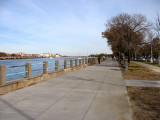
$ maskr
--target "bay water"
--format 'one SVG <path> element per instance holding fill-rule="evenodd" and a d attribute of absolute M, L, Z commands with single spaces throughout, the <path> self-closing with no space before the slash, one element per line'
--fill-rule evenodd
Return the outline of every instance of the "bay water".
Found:
<path fill-rule="evenodd" d="M 79 58 L 77 57 L 62 57 L 60 58 L 43 58 L 27 59 L 18 59 L 4 60 L 0 60 L 0 65 L 6 65 L 6 80 L 9 81 L 15 80 L 18 79 L 23 78 L 25 77 L 25 73 L 16 74 L 16 73 L 21 72 L 25 72 L 25 64 L 27 63 L 31 63 L 32 65 L 32 76 L 38 75 L 39 74 L 43 74 L 43 63 L 44 61 L 48 61 L 48 65 L 49 69 L 48 70 L 49 72 L 54 71 L 55 71 L 55 61 L 58 60 L 59 60 L 60 64 L 60 69 L 63 69 L 64 67 L 64 60 L 67 60 L 68 62 L 68 66 L 70 66 L 70 61 L 72 58 L 74 62 L 73 63 L 75 67 L 75 60 Z M 83 59 L 86 57 L 81 58 Z"/>

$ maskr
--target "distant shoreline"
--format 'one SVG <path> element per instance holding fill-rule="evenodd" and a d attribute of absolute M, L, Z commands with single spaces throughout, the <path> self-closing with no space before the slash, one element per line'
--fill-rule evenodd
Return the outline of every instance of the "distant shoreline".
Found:
<path fill-rule="evenodd" d="M 61 57 L 0 57 L 0 60 L 12 60 L 16 59 L 14 60 L 19 59 L 32 59 L 45 58 L 50 58 L 51 59 L 56 58 L 69 57 L 87 57 L 85 56 L 63 56 Z"/>
<path fill-rule="evenodd" d="M 6 60 L 19 59 L 31 59 L 42 58 L 46 58 L 44 57 L 0 57 L 0 60 Z"/>

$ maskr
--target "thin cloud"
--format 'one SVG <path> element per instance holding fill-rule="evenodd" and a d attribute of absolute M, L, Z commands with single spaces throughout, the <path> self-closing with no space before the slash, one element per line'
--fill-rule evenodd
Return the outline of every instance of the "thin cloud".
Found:
<path fill-rule="evenodd" d="M 0 51 L 7 52 L 16 52 L 23 51 L 27 53 L 41 53 L 46 52 L 59 53 L 67 55 L 85 55 L 93 53 L 105 53 L 103 52 L 112 53 L 105 40 L 106 39 L 102 39 L 101 34 L 105 29 L 105 25 L 106 20 L 119 13 L 123 12 L 136 13 L 140 13 L 146 15 L 150 18 L 154 18 L 153 13 L 160 10 L 157 4 L 156 5 L 157 0 L 141 1 L 136 0 L 132 1 L 124 0 L 118 0 L 115 2 L 112 0 L 80 0 L 76 1 L 70 0 L 60 0 L 56 1 L 46 0 L 6 0 L 6 2 L 0 5 L 0 37 L 2 48 L 0 48 Z M 154 21 L 154 19 L 151 20 Z"/>

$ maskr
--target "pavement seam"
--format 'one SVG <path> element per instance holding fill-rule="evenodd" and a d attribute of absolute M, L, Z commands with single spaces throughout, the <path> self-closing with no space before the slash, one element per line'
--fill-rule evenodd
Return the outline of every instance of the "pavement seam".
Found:
<path fill-rule="evenodd" d="M 121 78 L 123 79 L 121 79 L 123 83 L 125 90 L 125 92 L 129 106 L 130 107 L 129 111 L 131 115 L 131 120 L 132 120 L 133 110 L 132 110 L 130 101 L 129 97 L 126 86 L 126 83 L 123 78 L 122 73 L 120 70 Z M 120 67 L 117 62 L 116 63 L 119 70 L 120 68 Z"/>
<path fill-rule="evenodd" d="M 30 120 L 34 120 L 35 119 L 31 117 L 26 113 L 22 112 L 17 108 L 13 106 L 20 102 L 29 97 L 31 96 L 29 95 L 19 100 L 12 104 L 11 104 L 5 100 L 0 97 L 0 101 L 1 101 L 6 104 L 8 105 L 8 107 L 12 108 L 14 110 L 19 113 L 20 111 L 21 115 Z M 33 95 L 37 92 L 35 91 L 35 92 L 31 94 Z M 57 84 L 53 86 L 59 85 Z M 28 87 L 29 87 L 29 86 L 28 85 Z M 27 87 L 26 86 L 26 88 L 27 88 Z M 15 92 L 16 92 L 16 91 L 15 90 Z M 5 93 L 5 95 L 6 95 L 6 94 Z"/>
<path fill-rule="evenodd" d="M 98 94 L 100 89 L 102 86 L 100 84 L 99 87 L 92 101 L 87 110 L 82 119 L 83 120 L 84 120 L 84 119 L 89 111 L 92 105 Z M 105 74 L 101 84 L 103 83 L 107 75 L 108 74 Z"/>
<path fill-rule="evenodd" d="M 56 102 L 49 107 L 38 115 L 33 119 L 35 120 L 44 113 L 54 106 L 61 101 L 69 94 L 74 90 L 77 88 L 79 87 L 77 86 L 80 86 L 83 82 L 82 80 L 79 84 L 69 91 L 63 96 L 58 100 L 56 101 L 58 102 Z"/>
<path fill-rule="evenodd" d="M 126 86 L 135 86 L 141 87 L 139 86 L 144 87 L 160 87 L 160 81 L 153 81 L 141 80 L 143 81 L 137 80 L 125 80 Z M 138 85 L 136 85 L 136 84 L 137 84 Z M 139 85 L 140 84 L 142 85 Z"/>
<path fill-rule="evenodd" d="M 56 82 L 54 86 L 58 86 L 55 88 L 61 89 L 61 88 L 65 90 L 60 91 L 60 92 L 64 93 L 59 96 L 59 91 L 59 90 L 50 89 L 43 92 L 43 94 L 45 94 L 50 95 L 55 94 L 51 92 L 55 92 L 56 98 L 56 100 L 54 96 L 50 98 L 51 97 L 48 98 L 50 102 L 43 107 L 42 105 L 43 103 L 48 101 L 44 99 L 37 104 L 36 105 L 40 106 L 35 108 L 39 111 L 30 111 L 37 114 L 32 115 L 32 113 L 29 113 L 25 110 L 19 111 L 23 113 L 24 113 L 23 119 L 25 117 L 31 120 L 48 119 L 53 119 L 60 120 L 67 119 L 68 117 L 69 120 L 74 119 L 86 120 L 87 119 L 93 119 L 97 118 L 102 120 L 102 119 L 106 120 L 109 117 L 116 117 L 114 116 L 110 116 L 110 115 L 107 110 L 102 109 L 105 107 L 106 109 L 110 109 L 107 105 L 111 103 L 105 103 L 106 99 L 103 99 L 103 101 L 99 100 L 99 99 L 107 97 L 109 97 L 104 95 L 107 95 L 111 90 L 111 95 L 113 90 L 115 89 L 106 89 L 107 86 L 112 88 L 111 84 L 112 85 L 118 85 L 114 87 L 116 88 L 127 87 L 121 82 L 125 83 L 119 70 L 117 72 L 118 65 L 114 71 L 111 69 L 113 65 L 117 64 L 117 62 L 114 62 L 110 60 L 111 61 L 106 61 L 105 63 L 93 65 L 90 69 L 88 69 L 89 67 L 85 69 L 78 74 L 73 73 L 71 74 L 73 75 L 63 76 L 68 78 L 67 79 L 61 78 L 60 81 L 62 82 Z M 42 91 L 48 87 L 52 87 L 50 83 L 45 85 L 43 89 L 43 85 L 37 86 L 37 89 L 32 89 L 35 91 L 39 94 L 37 98 L 44 97 L 46 96 L 41 96 L 41 91 Z M 94 109 L 97 105 L 97 103 L 102 103 L 100 102 L 104 103 L 102 107 L 102 108 L 98 108 L 102 114 L 94 116 L 91 115 L 94 114 Z M 86 101 L 82 102 L 82 107 L 77 100 L 78 99 L 68 99 L 68 97 L 79 97 L 79 95 L 83 97 L 87 97 Z M 131 102 L 127 102 L 127 100 L 124 101 L 121 101 L 118 103 L 120 104 L 125 101 L 125 105 L 126 106 L 122 105 L 127 108 L 127 111 L 129 110 L 130 112 L 130 105 L 126 105 L 127 104 Z M 73 104 L 73 109 L 72 107 L 68 109 L 70 111 L 64 111 L 64 114 L 62 110 L 66 110 L 68 107 L 68 103 L 66 103 L 66 99 L 67 101 L 69 100 L 69 105 L 72 105 L 72 101 L 76 104 Z M 129 120 L 130 118 L 131 113 L 125 111 L 124 109 L 125 114 L 122 115 L 122 117 L 126 117 Z M 118 110 L 119 112 L 123 112 L 123 108 L 122 106 L 118 106 Z M 14 116 L 11 114 L 6 114 L 11 116 L 7 118 L 13 119 L 12 118 L 12 117 L 19 118 L 19 116 Z M 121 99 L 121 97 L 113 96 L 115 100 Z M 32 95 L 29 90 L 29 93 L 31 97 L 37 94 L 34 91 L 33 95 Z M 75 76 L 74 80 L 70 82 L 70 78 L 72 78 L 72 76 Z M 122 114 L 116 113 L 118 114 L 117 118 L 121 118 L 121 115 Z M 92 91 L 91 94 L 89 92 L 85 95 L 85 91 Z M 32 101 L 28 101 L 31 106 L 33 104 Z M 127 98 L 123 94 L 123 96 L 122 100 Z M 29 98 L 29 96 L 22 96 L 25 98 L 21 99 Z M 119 92 L 116 92 L 116 94 L 114 94 L 119 96 Z M 103 92 L 106 92 L 107 94 L 103 95 Z M 74 105 L 77 105 L 77 102 L 80 107 Z M 54 82 L 55 78 L 51 80 Z M 86 95 L 89 95 L 89 100 L 88 98 Z M 41 88 L 40 92 L 37 91 Z M 124 90 L 121 92 L 126 93 Z M 78 114 L 74 114 L 75 111 Z M 27 115 L 29 114 L 29 115 L 29 117 L 25 116 Z M 118 74 L 116 75 L 114 77 L 114 74 Z M 52 94 L 47 94 L 48 92 Z M 57 111 L 57 108 L 59 110 L 61 111 Z M 59 79 L 57 76 L 57 80 Z M 112 79 L 116 79 L 112 81 Z M 62 85 L 58 85 L 62 83 Z M 11 97 L 13 96 L 9 96 L 9 98 Z M 36 98 L 34 102 L 36 102 Z M 6 113 L 9 111 L 5 111 Z M 17 115 L 19 114 L 15 114 L 13 115 Z M 58 113 L 58 117 L 56 117 L 57 115 Z M 28 114 L 25 114 L 26 113 L 27 112 Z M 5 115 L 4 118 L 6 118 Z M 107 65 L 109 64 L 110 66 Z M 68 79 L 69 81 L 66 80 Z"/>
<path fill-rule="evenodd" d="M 21 101 L 22 101 L 27 98 L 31 96 L 29 95 L 19 100 L 12 104 L 8 105 L 8 107 L 12 106 L 12 107 Z M 34 93 L 30 94 L 33 95 L 37 92 L 35 90 Z M 1 98 L 4 102 L 5 100 L 0 97 L 0 100 Z M 27 88 L 31 87 L 29 86 L 27 87 L 25 88 Z M 57 84 L 53 86 L 59 85 Z M 12 91 L 15 92 L 17 91 Z M 5 95 L 7 95 L 6 93 Z M 2 96 L 4 96 L 3 94 Z"/>

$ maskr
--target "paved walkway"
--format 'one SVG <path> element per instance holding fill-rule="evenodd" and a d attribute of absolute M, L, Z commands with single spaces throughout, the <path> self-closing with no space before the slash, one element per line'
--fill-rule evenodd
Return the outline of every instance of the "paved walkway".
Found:
<path fill-rule="evenodd" d="M 133 63 L 135 63 L 147 68 L 152 70 L 156 72 L 160 72 L 160 67 L 158 67 L 151 65 L 140 62 L 137 62 L 133 61 Z"/>
<path fill-rule="evenodd" d="M 110 61 L 105 61 L 105 62 L 91 66 L 88 66 L 87 68 L 72 72 L 49 80 L 29 87 L 11 92 L 0 97 L 0 120 L 131 120 L 131 109 L 129 104 L 127 95 L 124 81 L 122 78 L 121 73 L 118 67 L 116 62 Z"/>
<path fill-rule="evenodd" d="M 135 86 L 148 87 L 160 87 L 160 81 L 156 81 L 142 80 L 125 80 L 126 86 Z"/>

